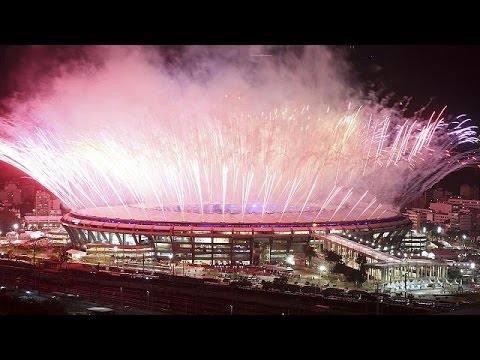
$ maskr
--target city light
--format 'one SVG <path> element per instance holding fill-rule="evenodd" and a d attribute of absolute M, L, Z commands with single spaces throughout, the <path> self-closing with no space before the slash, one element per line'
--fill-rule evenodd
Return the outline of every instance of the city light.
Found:
<path fill-rule="evenodd" d="M 381 314 L 446 312 L 445 297 L 467 289 L 458 271 L 476 280 L 477 223 L 475 210 L 478 192 L 469 178 L 461 179 L 461 200 L 452 199 L 453 194 L 439 187 L 446 175 L 480 164 L 478 121 L 467 114 L 454 113 L 436 101 L 415 109 L 415 102 L 382 92 L 371 96 L 352 86 L 350 57 L 337 57 L 337 49 L 316 46 L 278 49 L 253 60 L 239 47 L 180 47 L 175 49 L 146 47 L 91 47 L 73 50 L 74 65 L 53 63 L 54 72 L 38 63 L 46 78 L 28 79 L 30 71 L 18 60 L 19 73 L 4 78 L 27 77 L 29 87 L 5 96 L 6 111 L 0 111 L 0 160 L 24 173 L 26 180 L 5 181 L 3 195 L 6 214 L 1 256 L 5 265 L 25 268 L 2 275 L 13 295 L 37 294 L 36 288 L 55 294 L 71 291 L 100 304 L 115 304 L 115 312 L 124 303 L 138 311 L 147 306 L 149 313 L 222 314 L 244 313 L 299 314 L 350 313 Z M 165 297 L 165 286 L 175 286 L 178 296 Z M 460 301 L 451 300 L 452 309 L 460 308 Z M 45 200 L 43 188 L 56 199 Z M 65 235 L 56 234 L 57 225 Z M 457 99 L 467 99 L 456 91 Z"/>
<path fill-rule="evenodd" d="M 286 262 L 291 265 L 294 265 L 295 263 L 294 256 L 292 255 L 288 255 L 286 258 Z"/>

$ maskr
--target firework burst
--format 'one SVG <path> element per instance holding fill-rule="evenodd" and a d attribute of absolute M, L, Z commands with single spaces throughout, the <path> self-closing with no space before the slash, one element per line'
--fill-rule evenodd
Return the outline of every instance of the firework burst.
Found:
<path fill-rule="evenodd" d="M 212 96 L 216 107 L 207 111 L 188 110 L 189 103 L 177 100 L 151 110 L 155 103 L 141 102 L 142 110 L 133 116 L 130 108 L 121 113 L 122 102 L 99 103 L 96 110 L 94 100 L 81 101 L 82 95 L 76 108 L 67 102 L 60 107 L 65 111 L 52 110 L 60 101 L 36 105 L 2 120 L 1 126 L 4 136 L 0 143 L 0 158 L 27 173 L 53 192 L 67 207 L 74 209 L 123 206 L 128 213 L 129 206 L 160 210 L 166 220 L 169 212 L 188 213 L 248 214 L 255 213 L 262 218 L 267 214 L 298 214 L 298 218 L 307 212 L 314 221 L 338 219 L 343 220 L 381 217 L 385 211 L 394 210 L 431 186 L 456 169 L 476 163 L 475 150 L 458 152 L 459 145 L 478 142 L 476 128 L 464 114 L 449 122 L 444 118 L 445 109 L 426 118 L 404 118 L 399 111 L 355 102 L 333 107 L 320 102 L 310 105 L 290 100 L 283 106 L 277 101 L 273 107 L 266 103 L 259 106 L 258 93 L 237 96 L 238 90 Z M 94 114 L 95 121 L 73 121 L 83 112 L 85 116 Z"/>

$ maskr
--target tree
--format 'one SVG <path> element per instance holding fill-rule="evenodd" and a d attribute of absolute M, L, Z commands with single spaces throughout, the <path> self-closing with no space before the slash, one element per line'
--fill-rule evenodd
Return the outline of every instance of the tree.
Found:
<path fill-rule="evenodd" d="M 283 276 L 276 278 L 273 280 L 272 287 L 281 290 L 285 290 L 286 287 L 288 282 L 288 278 L 284 276 Z"/>
<path fill-rule="evenodd" d="M 346 265 L 341 262 L 337 262 L 334 266 L 332 270 L 332 273 L 343 274 L 347 273 L 346 272 Z"/>
<path fill-rule="evenodd" d="M 309 265 L 311 268 L 312 264 L 312 258 L 314 257 L 318 257 L 318 255 L 315 249 L 315 248 L 310 245 L 307 244 L 305 247 L 305 258 L 306 256 L 309 260 Z"/>
<path fill-rule="evenodd" d="M 459 269 L 455 267 L 449 267 L 447 271 L 447 274 L 448 278 L 452 279 L 456 279 L 461 278 L 462 275 L 460 269 Z"/>
<path fill-rule="evenodd" d="M 357 264 L 361 265 L 360 266 L 360 267 L 365 264 L 367 263 L 366 255 L 362 254 L 357 254 L 356 260 L 355 260 Z"/>
<path fill-rule="evenodd" d="M 326 252 L 325 259 L 328 261 L 332 262 L 336 262 L 337 263 L 342 261 L 342 257 L 334 252 L 330 250 Z"/>
<path fill-rule="evenodd" d="M 68 253 L 64 250 L 59 253 L 59 260 L 62 264 L 63 263 L 67 262 L 69 257 L 68 258 Z"/>
<path fill-rule="evenodd" d="M 13 227 L 14 224 L 19 222 L 19 220 L 14 213 L 7 209 L 0 209 L 0 229 L 2 232 L 2 234 L 6 234 L 8 232 L 12 231 Z"/>
<path fill-rule="evenodd" d="M 367 261 L 366 255 L 362 254 L 358 254 L 356 258 L 356 263 L 360 265 L 359 267 L 358 274 L 356 274 L 355 278 L 355 282 L 362 283 L 366 281 L 367 277 L 366 267 Z"/>
<path fill-rule="evenodd" d="M 262 281 L 262 288 L 265 290 L 269 290 L 273 288 L 273 283 L 269 281 Z"/>

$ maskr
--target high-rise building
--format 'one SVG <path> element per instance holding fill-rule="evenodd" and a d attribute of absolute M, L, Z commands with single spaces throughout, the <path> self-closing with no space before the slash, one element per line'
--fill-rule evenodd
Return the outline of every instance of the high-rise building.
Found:
<path fill-rule="evenodd" d="M 473 185 L 472 190 L 473 188 L 472 193 L 472 199 L 477 200 L 480 198 L 480 187 L 477 185 Z"/>
<path fill-rule="evenodd" d="M 469 200 L 473 198 L 473 188 L 471 185 L 467 184 L 461 184 L 460 187 L 460 195 L 462 199 L 469 199 Z"/>
<path fill-rule="evenodd" d="M 56 210 L 60 211 L 61 209 L 61 203 L 59 199 L 55 198 L 51 198 L 51 210 Z"/>
<path fill-rule="evenodd" d="M 19 179 L 19 187 L 22 191 L 22 201 L 27 200 L 31 200 L 32 204 L 33 204 L 35 198 L 36 188 L 39 186 L 37 182 L 29 177 L 25 176 Z"/>
<path fill-rule="evenodd" d="M 17 184 L 13 182 L 9 182 L 4 186 L 4 190 L 0 196 L 0 200 L 5 200 L 9 203 L 15 205 L 21 204 L 22 202 L 22 191 L 18 188 Z"/>
<path fill-rule="evenodd" d="M 412 226 L 414 230 L 420 231 L 427 221 L 427 214 L 432 212 L 431 210 L 418 208 L 417 208 L 407 210 L 406 211 L 404 215 L 408 216 L 409 218 L 412 222 Z"/>
<path fill-rule="evenodd" d="M 473 225 L 472 227 L 473 221 L 473 216 L 472 212 L 468 211 L 463 211 L 459 212 L 458 221 L 458 226 L 459 230 L 468 232 L 472 231 Z"/>
<path fill-rule="evenodd" d="M 436 202 L 442 202 L 446 201 L 453 196 L 452 192 L 445 190 L 441 188 L 437 188 L 433 190 L 431 197 L 431 201 Z"/>
<path fill-rule="evenodd" d="M 429 208 L 435 212 L 439 212 L 445 214 L 447 214 L 453 211 L 453 209 L 454 205 L 449 203 L 439 202 L 435 203 L 431 203 Z"/>
<path fill-rule="evenodd" d="M 415 199 L 409 204 L 408 204 L 407 208 L 420 208 L 424 209 L 428 207 L 429 202 L 427 198 L 427 192 L 424 192 L 424 193 Z"/>
<path fill-rule="evenodd" d="M 36 192 L 35 203 L 35 215 L 38 216 L 49 216 L 50 214 L 51 207 L 50 194 L 45 191 L 39 190 Z"/>

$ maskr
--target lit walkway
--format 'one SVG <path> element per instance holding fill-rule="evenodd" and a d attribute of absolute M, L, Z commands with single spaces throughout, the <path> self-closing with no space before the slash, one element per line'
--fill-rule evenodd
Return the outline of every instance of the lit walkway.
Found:
<path fill-rule="evenodd" d="M 353 261 L 358 253 L 365 255 L 371 261 L 367 261 L 367 271 L 368 279 L 379 280 L 384 282 L 391 283 L 408 279 L 416 280 L 433 278 L 438 279 L 445 279 L 447 276 L 447 267 L 446 263 L 442 263 L 428 259 L 401 259 L 391 255 L 358 243 L 335 234 L 327 234 L 329 235 L 315 236 L 317 240 L 325 242 L 326 249 L 332 249 L 341 255 L 347 263 Z"/>
<path fill-rule="evenodd" d="M 371 248 L 365 245 L 360 244 L 356 242 L 334 234 L 330 234 L 328 235 L 316 236 L 317 239 L 325 239 L 331 242 L 344 247 L 363 254 L 373 259 L 386 263 L 400 263 L 405 262 L 398 258 L 377 250 Z"/>

